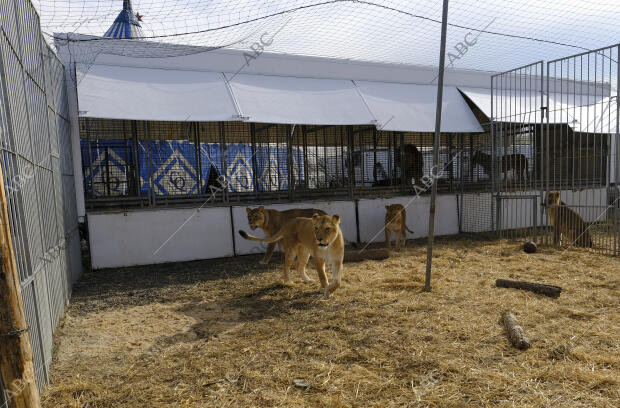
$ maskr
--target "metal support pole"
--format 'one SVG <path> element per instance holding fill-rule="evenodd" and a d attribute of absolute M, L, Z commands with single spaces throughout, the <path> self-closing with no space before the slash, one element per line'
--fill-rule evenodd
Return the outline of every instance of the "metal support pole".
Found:
<path fill-rule="evenodd" d="M 437 180 L 434 178 L 438 177 L 439 147 L 442 107 L 443 85 L 445 61 L 446 38 L 447 30 L 448 8 L 449 0 L 444 0 L 443 5 L 440 53 L 438 81 L 436 112 L 436 118 L 433 151 L 433 171 L 431 171 L 432 183 L 432 187 L 429 216 L 429 224 L 426 271 L 425 286 L 424 291 L 430 292 L 431 288 L 430 284 L 431 278 L 432 256 L 434 237 L 434 224 L 436 204 L 437 186 Z"/>

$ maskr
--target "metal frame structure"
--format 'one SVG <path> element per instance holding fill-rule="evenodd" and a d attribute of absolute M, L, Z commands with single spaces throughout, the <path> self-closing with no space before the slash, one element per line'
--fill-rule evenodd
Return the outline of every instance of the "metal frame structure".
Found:
<path fill-rule="evenodd" d="M 491 184 L 494 206 L 493 229 L 502 237 L 514 238 L 525 235 L 536 241 L 539 233 L 539 199 L 542 199 L 542 183 L 544 178 L 540 170 L 541 157 L 546 153 L 541 138 L 545 114 L 543 60 L 492 76 L 491 85 L 492 98 L 491 113 L 493 119 L 491 123 L 491 155 L 479 151 L 478 156 L 490 157 L 489 164 L 491 168 Z"/>
<path fill-rule="evenodd" d="M 150 122 L 83 118 L 79 120 L 82 139 L 82 162 L 87 208 L 123 208 L 183 204 L 208 201 L 207 205 L 246 203 L 285 202 L 322 198 L 338 199 L 411 194 L 421 185 L 423 175 L 428 175 L 432 168 L 433 136 L 429 133 L 397 132 L 378 130 L 373 126 L 330 126 L 290 125 L 236 122 Z M 446 168 L 438 182 L 439 192 L 455 192 L 462 174 L 462 158 L 453 140 L 463 139 L 465 134 L 443 133 L 440 139 L 440 168 Z M 211 188 L 216 179 L 213 170 L 226 181 Z M 467 189 L 478 188 L 474 183 L 468 183 Z"/>
<path fill-rule="evenodd" d="M 584 246 L 599 252 L 615 255 L 620 255 L 620 195 L 618 189 L 620 171 L 619 164 L 618 102 L 619 46 L 615 45 L 550 61 L 545 64 L 541 61 L 492 76 L 492 119 L 491 128 L 492 202 L 494 213 L 493 230 L 502 238 L 527 238 L 539 243 L 565 246 Z M 530 176 L 526 181 L 514 176 L 523 160 Z M 548 195 L 554 192 L 560 192 L 561 204 L 550 204 L 546 202 Z M 504 176 L 507 170 L 513 173 L 513 180 L 506 184 Z M 550 221 L 548 214 L 556 213 L 561 215 Z M 518 151 L 519 141 L 528 149 Z"/>

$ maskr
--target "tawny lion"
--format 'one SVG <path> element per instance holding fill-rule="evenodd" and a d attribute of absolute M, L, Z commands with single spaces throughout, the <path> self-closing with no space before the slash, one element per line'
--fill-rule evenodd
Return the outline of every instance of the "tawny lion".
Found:
<path fill-rule="evenodd" d="M 406 246 L 406 231 L 413 233 L 413 231 L 408 228 L 406 224 L 406 211 L 403 205 L 399 204 L 394 204 L 390 205 L 386 205 L 385 230 L 387 248 L 390 249 L 391 245 L 391 231 L 394 231 L 396 238 L 396 249 L 400 251 L 401 241 L 401 237 L 403 242 L 403 246 Z"/>
<path fill-rule="evenodd" d="M 587 225 L 579 214 L 567 206 L 560 198 L 560 192 L 549 192 L 541 206 L 546 208 L 549 222 L 553 229 L 554 245 L 561 245 L 562 238 L 568 239 L 570 245 L 574 244 L 576 246 L 592 248 L 593 244 Z"/>
<path fill-rule="evenodd" d="M 251 229 L 261 228 L 268 237 L 273 235 L 288 221 L 297 217 L 311 217 L 316 213 L 320 215 L 327 215 L 324 211 L 316 209 L 294 209 L 281 211 L 270 209 L 265 209 L 263 205 L 255 209 L 246 208 L 248 223 Z M 276 244 L 275 242 L 268 245 L 266 253 L 260 263 L 265 265 L 269 263 L 275 248 Z"/>
<path fill-rule="evenodd" d="M 289 271 L 294 259 L 298 256 L 297 269 L 304 280 L 309 280 L 305 274 L 305 266 L 310 256 L 314 257 L 318 275 L 324 295 L 327 297 L 341 285 L 343 274 L 344 241 L 340 225 L 340 216 L 321 215 L 317 213 L 311 218 L 298 217 L 285 223 L 279 231 L 271 237 L 265 238 L 254 237 L 242 230 L 238 231 L 243 238 L 259 242 L 271 243 L 279 241 L 285 252 L 285 260 L 283 272 L 284 282 L 290 282 Z M 325 268 L 326 263 L 331 264 L 332 274 L 332 282 L 328 284 Z"/>

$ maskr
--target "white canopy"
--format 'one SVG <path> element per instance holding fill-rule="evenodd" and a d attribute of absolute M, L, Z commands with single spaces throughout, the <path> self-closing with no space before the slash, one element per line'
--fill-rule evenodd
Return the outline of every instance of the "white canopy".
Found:
<path fill-rule="evenodd" d="M 554 124 L 567 124 L 577 131 L 599 133 L 615 133 L 615 121 L 616 103 L 615 98 L 603 95 L 600 91 L 594 94 L 556 93 L 550 93 L 548 102 L 547 95 L 540 92 L 521 92 L 517 90 L 503 89 L 501 95 L 496 93 L 492 96 L 491 88 L 480 88 L 458 87 L 487 117 L 491 118 L 491 104 L 495 101 L 493 113 L 495 120 L 507 122 L 528 123 L 547 123 L 547 118 L 542 118 L 540 107 L 548 105 L 548 122 Z"/>
<path fill-rule="evenodd" d="M 389 131 L 407 131 L 432 132 L 435 128 L 435 120 L 437 93 L 437 87 L 433 85 L 407 84 L 361 81 L 355 81 L 364 99 L 377 119 L 377 128 Z M 472 112 L 456 87 L 446 86 L 443 90 L 441 132 L 482 132 L 483 130 Z"/>
<path fill-rule="evenodd" d="M 78 96 L 80 116 L 115 119 L 140 120 L 196 121 L 222 121 L 233 120 L 238 114 L 222 74 L 214 72 L 187 71 L 99 65 L 94 65 L 78 84 Z"/>
<path fill-rule="evenodd" d="M 265 123 L 324 125 L 376 125 L 378 129 L 391 131 L 434 132 L 435 118 L 436 85 L 426 85 L 371 81 L 256 74 L 224 74 L 223 72 L 96 64 L 87 71 L 79 82 L 78 93 L 80 116 L 115 119 L 172 121 L 232 121 L 237 120 Z M 482 132 L 481 128 L 462 96 L 454 86 L 445 86 L 441 132 Z"/>
<path fill-rule="evenodd" d="M 238 74 L 231 79 L 230 84 L 234 96 L 245 119 L 251 122 L 294 124 L 335 125 L 374 124 L 374 118 L 360 97 L 353 83 L 347 80 L 306 78 L 260 75 Z"/>

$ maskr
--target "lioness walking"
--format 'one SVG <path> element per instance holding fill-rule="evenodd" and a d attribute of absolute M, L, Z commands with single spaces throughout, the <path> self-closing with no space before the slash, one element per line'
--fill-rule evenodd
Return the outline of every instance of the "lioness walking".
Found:
<path fill-rule="evenodd" d="M 386 246 L 389 250 L 391 246 L 391 232 L 394 231 L 396 238 L 396 249 L 400 250 L 402 238 L 403 246 L 406 246 L 406 232 L 408 231 L 412 233 L 414 232 L 408 228 L 406 224 L 406 211 L 404 206 L 400 204 L 393 204 L 391 205 L 386 205 L 385 228 Z"/>
<path fill-rule="evenodd" d="M 324 295 L 327 297 L 337 289 L 341 284 L 343 273 L 344 243 L 343 235 L 339 225 L 341 220 L 339 214 L 334 216 L 314 214 L 312 218 L 299 217 L 289 221 L 275 234 L 268 238 L 260 238 L 252 236 L 242 230 L 238 232 L 243 238 L 259 242 L 271 243 L 280 241 L 285 253 L 285 260 L 283 272 L 284 282 L 290 282 L 289 271 L 294 259 L 298 256 L 297 269 L 304 280 L 309 280 L 305 274 L 305 266 L 310 255 L 314 257 L 318 275 Z M 325 269 L 326 262 L 331 265 L 333 281 L 328 284 Z"/>
<path fill-rule="evenodd" d="M 254 209 L 246 208 L 248 223 L 251 229 L 262 228 L 266 236 L 271 236 L 278 232 L 285 223 L 297 217 L 312 217 L 314 213 L 321 215 L 327 215 L 324 211 L 317 209 L 294 209 L 282 211 L 271 209 L 265 209 L 263 205 Z M 277 243 L 269 243 L 263 259 L 259 262 L 265 265 L 269 263 Z"/>

